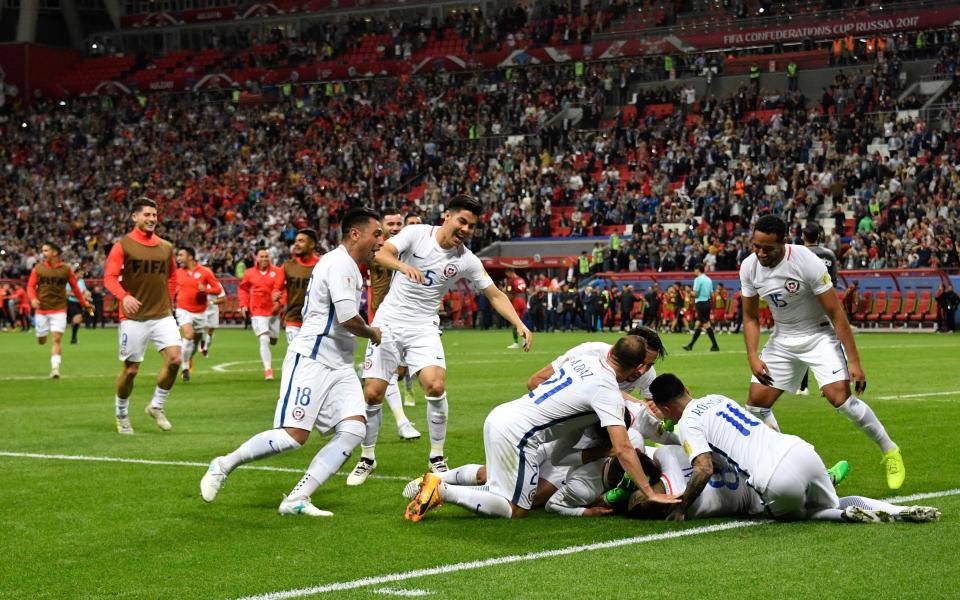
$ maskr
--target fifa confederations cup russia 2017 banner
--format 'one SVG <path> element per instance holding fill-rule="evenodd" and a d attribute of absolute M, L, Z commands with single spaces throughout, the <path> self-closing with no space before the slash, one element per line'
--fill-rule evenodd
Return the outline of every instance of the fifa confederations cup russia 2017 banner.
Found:
<path fill-rule="evenodd" d="M 867 37 L 903 31 L 911 31 L 949 26 L 960 17 L 960 7 L 945 7 L 892 14 L 881 14 L 859 17 L 784 25 L 775 27 L 737 31 L 726 29 L 719 32 L 677 36 L 694 49 L 769 44 L 779 42 L 799 42 L 805 39 L 829 39 L 843 37 L 849 34 Z"/>

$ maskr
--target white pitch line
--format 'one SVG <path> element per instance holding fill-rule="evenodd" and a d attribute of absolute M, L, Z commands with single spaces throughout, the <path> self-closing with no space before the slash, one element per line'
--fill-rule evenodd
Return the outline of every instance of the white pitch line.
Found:
<path fill-rule="evenodd" d="M 900 394 L 894 395 L 878 396 L 877 399 L 882 400 L 908 399 L 911 398 L 921 398 L 937 396 L 960 396 L 960 390 L 955 391 L 935 392 L 908 394 Z"/>
<path fill-rule="evenodd" d="M 727 523 L 607 541 L 519 555 L 513 555 L 433 567 L 318 586 L 244 597 L 239 600 L 280 600 L 330 592 L 348 590 L 430 576 L 477 569 L 493 566 L 537 560 L 544 558 L 570 555 L 584 552 L 685 537 L 760 525 L 770 521 L 744 521 L 740 520 Z"/>
<path fill-rule="evenodd" d="M 92 462 L 101 462 L 171 466 L 208 467 L 209 463 L 186 461 L 172 461 L 145 459 L 95 456 L 29 453 L 0 451 L 0 457 L 26 458 Z M 243 465 L 238 469 L 291 473 L 303 473 L 303 469 L 253 465 Z M 374 474 L 368 477 L 375 479 L 397 481 L 410 481 L 412 477 L 381 475 Z M 342 472 L 336 475 L 346 476 Z"/>
<path fill-rule="evenodd" d="M 379 588 L 372 591 L 374 594 L 385 595 L 390 595 L 406 597 L 419 597 L 432 595 L 432 592 L 426 590 L 416 589 Z"/>
<path fill-rule="evenodd" d="M 592 551 L 711 533 L 760 525 L 775 523 L 771 520 L 756 520 L 746 521 L 740 520 L 721 524 L 608 541 L 519 555 L 511 555 L 475 561 L 457 563 L 441 566 L 329 584 L 325 585 L 243 597 L 238 600 L 281 600 L 331 592 L 342 591 L 448 573 L 479 569 L 488 567 Z M 960 495 L 960 488 L 886 498 L 886 502 L 895 503 L 956 495 Z"/>

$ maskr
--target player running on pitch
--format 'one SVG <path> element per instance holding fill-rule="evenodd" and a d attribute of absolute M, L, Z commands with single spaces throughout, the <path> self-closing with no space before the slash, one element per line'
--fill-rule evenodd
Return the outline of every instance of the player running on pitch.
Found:
<path fill-rule="evenodd" d="M 273 298 L 280 269 L 272 264 L 269 249 L 261 248 L 256 251 L 256 263 L 254 267 L 246 270 L 238 287 L 238 302 L 244 317 L 250 316 L 252 329 L 258 339 L 260 355 L 264 371 L 264 380 L 273 380 L 271 345 L 277 344 L 279 338 L 280 312 L 281 307 L 278 299 Z"/>

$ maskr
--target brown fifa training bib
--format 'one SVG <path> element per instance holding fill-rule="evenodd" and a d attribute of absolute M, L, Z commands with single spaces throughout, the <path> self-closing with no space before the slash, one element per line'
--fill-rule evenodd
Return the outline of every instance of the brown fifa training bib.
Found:
<path fill-rule="evenodd" d="M 286 310 L 284 314 L 284 322 L 289 323 L 301 323 L 303 319 L 302 312 L 307 288 L 314 266 L 306 266 L 302 265 L 292 258 L 285 262 L 283 266 L 287 296 Z"/>
<path fill-rule="evenodd" d="M 172 311 L 168 285 L 169 271 L 173 249 L 172 243 L 160 239 L 157 246 L 146 246 L 125 235 L 120 241 L 124 256 L 122 275 L 122 285 L 127 292 L 141 302 L 141 308 L 133 315 L 125 315 L 126 318 L 137 321 L 154 320 L 172 316 Z"/>

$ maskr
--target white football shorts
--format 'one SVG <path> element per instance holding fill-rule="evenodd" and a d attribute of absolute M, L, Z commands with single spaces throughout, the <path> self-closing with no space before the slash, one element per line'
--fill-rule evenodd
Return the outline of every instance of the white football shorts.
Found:
<path fill-rule="evenodd" d="M 767 366 L 773 381 L 773 387 L 785 391 L 794 393 L 798 390 L 804 374 L 808 368 L 812 371 L 820 388 L 834 382 L 850 379 L 846 359 L 840 341 L 832 330 L 805 336 L 788 336 L 772 335 L 761 352 L 760 358 Z M 760 383 L 755 377 L 751 377 L 752 383 Z"/>
<path fill-rule="evenodd" d="M 528 442 L 523 448 L 517 447 L 520 441 L 513 435 L 508 433 L 508 427 L 500 422 L 501 417 L 495 410 L 485 419 L 483 433 L 485 456 L 485 464 L 487 468 L 487 483 L 490 491 L 506 499 L 518 507 L 529 510 L 535 497 L 539 478 L 539 467 L 540 449 L 536 444 Z"/>
<path fill-rule="evenodd" d="M 120 345 L 119 360 L 138 363 L 143 361 L 148 342 L 152 341 L 155 347 L 159 352 L 170 346 L 180 346 L 181 342 L 180 333 L 176 322 L 172 315 L 160 319 L 141 321 L 126 319 L 122 320 L 118 331 Z"/>
<path fill-rule="evenodd" d="M 405 362 L 411 375 L 415 375 L 425 367 L 434 366 L 446 369 L 445 355 L 439 332 L 435 327 L 421 328 L 397 328 L 389 326 L 381 326 L 382 340 L 380 345 L 376 346 L 368 341 L 363 367 L 362 379 L 374 378 L 389 382 L 399 367 Z"/>
<path fill-rule="evenodd" d="M 759 491 L 766 509 L 775 518 L 785 520 L 805 519 L 811 514 L 820 510 L 839 507 L 839 499 L 822 460 L 811 444 L 804 442 L 795 445 L 785 454 L 773 475 L 768 482 L 765 490 Z"/>
<path fill-rule="evenodd" d="M 288 344 L 292 343 L 295 338 L 298 334 L 301 328 L 300 326 L 286 325 L 285 330 L 286 337 Z"/>
<path fill-rule="evenodd" d="M 218 304 L 210 304 L 205 312 L 205 317 L 206 327 L 214 329 L 218 328 L 220 324 L 220 308 Z"/>
<path fill-rule="evenodd" d="M 251 316 L 251 326 L 255 335 L 260 336 L 265 334 L 269 335 L 270 339 L 278 339 L 279 335 L 280 319 L 279 315 L 271 316 Z"/>
<path fill-rule="evenodd" d="M 191 312 L 181 308 L 176 308 L 176 319 L 179 326 L 182 327 L 189 323 L 198 334 L 201 330 L 207 326 L 206 311 L 197 313 Z"/>
<path fill-rule="evenodd" d="M 35 317 L 36 337 L 45 337 L 51 332 L 62 334 L 65 330 L 67 317 L 66 312 L 60 312 L 45 314 L 36 313 Z"/>
<path fill-rule="evenodd" d="M 316 429 L 322 436 L 333 433 L 337 424 L 348 417 L 365 415 L 366 405 L 361 385 L 355 371 L 350 366 L 334 369 L 300 354 L 288 351 L 283 361 L 280 391 L 274 421 L 274 428 L 289 427 L 306 430 Z"/>

